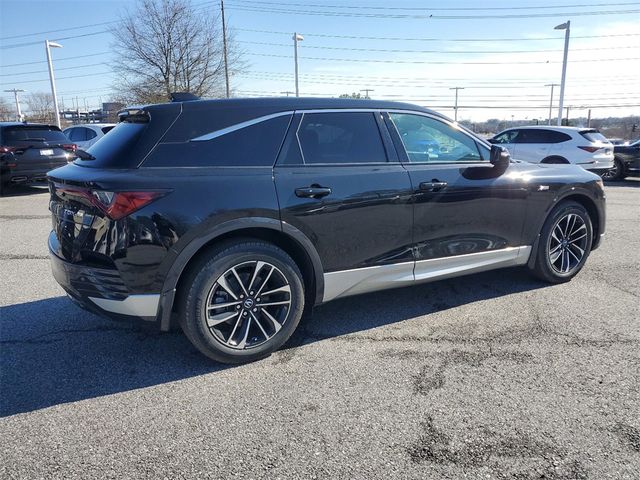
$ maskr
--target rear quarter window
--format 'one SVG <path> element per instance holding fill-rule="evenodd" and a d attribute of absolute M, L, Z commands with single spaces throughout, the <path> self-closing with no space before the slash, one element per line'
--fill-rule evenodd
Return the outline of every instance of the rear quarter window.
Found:
<path fill-rule="evenodd" d="M 162 143 L 158 145 L 144 162 L 143 167 L 206 167 L 229 166 L 273 166 L 281 146 L 291 119 L 292 115 L 283 115 L 223 134 L 210 140 L 200 141 L 190 141 L 174 143 Z"/>
<path fill-rule="evenodd" d="M 92 160 L 85 160 L 77 159 L 73 162 L 79 165 L 100 168 L 109 168 L 134 167 L 130 163 L 132 159 L 131 151 L 149 124 L 121 122 L 113 129 L 108 136 L 103 137 L 89 148 L 88 152 L 96 159 Z"/>
<path fill-rule="evenodd" d="M 608 141 L 606 137 L 599 132 L 595 130 L 590 130 L 588 131 L 581 131 L 580 134 L 586 139 L 591 142 L 597 142 L 608 143 Z"/>

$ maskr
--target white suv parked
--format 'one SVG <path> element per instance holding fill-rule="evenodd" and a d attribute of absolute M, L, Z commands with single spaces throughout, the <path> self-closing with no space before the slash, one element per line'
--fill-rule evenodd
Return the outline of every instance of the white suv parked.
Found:
<path fill-rule="evenodd" d="M 93 124 L 85 124 L 73 126 L 65 129 L 63 132 L 69 139 L 71 141 L 76 144 L 79 149 L 85 150 L 95 143 L 113 128 L 116 126 L 112 123 L 95 123 Z"/>
<path fill-rule="evenodd" d="M 598 130 L 589 128 L 541 126 L 527 126 L 510 128 L 501 132 L 488 141 L 507 148 L 513 158 L 533 163 L 576 164 L 595 173 L 601 173 L 612 168 L 614 161 L 613 146 Z"/>

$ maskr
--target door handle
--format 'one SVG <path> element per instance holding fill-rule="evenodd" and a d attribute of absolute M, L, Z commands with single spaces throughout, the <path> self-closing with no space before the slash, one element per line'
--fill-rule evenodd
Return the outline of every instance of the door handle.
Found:
<path fill-rule="evenodd" d="M 312 198 L 316 199 L 324 197 L 328 195 L 332 192 L 331 188 L 326 187 L 322 187 L 318 185 L 313 185 L 309 187 L 297 188 L 295 190 L 295 196 L 302 198 Z"/>
<path fill-rule="evenodd" d="M 446 182 L 442 182 L 435 180 L 434 180 L 430 182 L 423 182 L 419 184 L 419 188 L 421 191 L 436 192 L 441 190 L 446 187 L 447 187 L 448 183 Z"/>

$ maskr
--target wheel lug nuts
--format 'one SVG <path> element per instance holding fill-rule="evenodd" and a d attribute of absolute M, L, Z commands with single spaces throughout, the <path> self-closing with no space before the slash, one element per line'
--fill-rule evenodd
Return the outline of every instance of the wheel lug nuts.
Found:
<path fill-rule="evenodd" d="M 257 298 L 256 301 L 259 302 L 262 300 L 259 298 Z"/>
<path fill-rule="evenodd" d="M 240 305 L 237 305 L 236 308 L 237 309 L 239 310 L 241 307 Z"/>
<path fill-rule="evenodd" d="M 243 313 L 243 316 L 247 316 L 247 312 L 245 310 Z"/>
<path fill-rule="evenodd" d="M 253 310 L 253 312 L 257 312 L 257 308 L 253 308 L 252 312 Z"/>
<path fill-rule="evenodd" d="M 252 291 L 251 290 L 250 295 L 254 295 L 254 293 L 256 292 Z"/>

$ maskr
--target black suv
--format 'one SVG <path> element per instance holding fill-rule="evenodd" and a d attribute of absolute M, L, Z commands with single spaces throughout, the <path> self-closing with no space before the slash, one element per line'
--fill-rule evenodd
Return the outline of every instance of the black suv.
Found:
<path fill-rule="evenodd" d="M 181 102 L 133 108 L 120 112 L 121 121 L 111 132 L 74 163 L 49 173 L 53 227 L 49 242 L 54 276 L 72 298 L 87 309 L 112 316 L 131 316 L 158 322 L 165 331 L 176 317 L 191 342 L 208 357 L 225 362 L 245 362 L 263 357 L 281 346 L 295 330 L 305 309 L 337 298 L 492 269 L 523 265 L 548 282 L 568 282 L 583 266 L 591 250 L 597 247 L 605 227 L 605 202 L 601 178 L 578 167 L 528 164 L 510 160 L 507 154 L 438 113 L 409 104 L 367 100 L 272 98 Z"/>
<path fill-rule="evenodd" d="M 67 164 L 68 160 L 75 158 L 76 145 L 71 142 L 57 126 L 43 124 L 11 122 L 0 122 L 0 192 L 7 189 L 9 185 L 37 182 L 46 182 L 46 175 L 49 170 Z"/>

